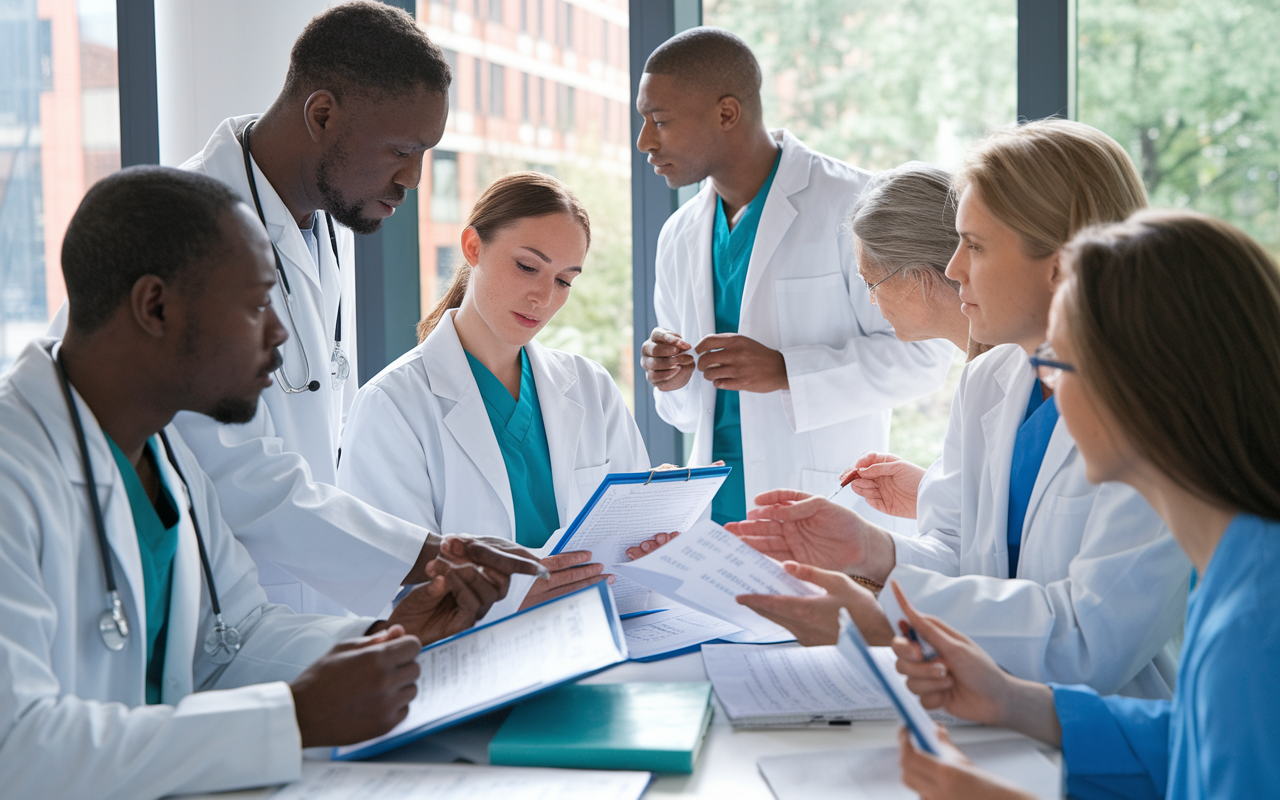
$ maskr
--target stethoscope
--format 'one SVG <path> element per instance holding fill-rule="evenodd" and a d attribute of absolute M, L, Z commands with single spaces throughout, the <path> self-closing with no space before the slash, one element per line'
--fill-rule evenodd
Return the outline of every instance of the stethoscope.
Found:
<path fill-rule="evenodd" d="M 74 428 L 82 460 L 83 473 L 99 546 L 106 583 L 109 608 L 99 618 L 98 629 L 106 647 L 114 652 L 122 650 L 131 631 L 117 590 L 103 515 L 97 494 L 94 474 L 83 427 L 59 353 L 55 360 L 55 365 Z M 166 434 L 163 430 L 158 434 L 169 462 L 177 474 L 187 495 L 189 514 L 196 538 L 216 624 L 204 640 L 204 651 L 215 664 L 226 664 L 232 661 L 241 645 L 241 639 L 237 629 L 226 624 L 222 615 L 213 574 L 193 504 L 190 488 L 177 462 Z"/>
<path fill-rule="evenodd" d="M 287 378 L 283 358 L 277 371 L 281 388 L 288 394 L 319 391 L 320 382 L 312 379 L 309 361 L 305 345 L 299 335 L 292 308 L 292 294 L 290 285 L 284 270 L 278 249 L 273 240 L 272 245 L 276 267 L 285 298 L 285 310 L 304 362 L 305 380 L 301 385 L 293 385 Z M 349 361 L 341 346 L 342 336 L 341 294 L 340 293 L 335 331 L 335 345 L 330 362 L 331 385 L 335 390 L 341 387 L 350 375 Z M 265 228 L 267 223 L 260 201 L 250 156 L 250 133 L 257 120 L 247 125 L 240 136 L 246 174 L 257 213 Z M 332 217 L 326 212 L 325 217 L 334 258 L 340 273 L 340 263 Z"/>

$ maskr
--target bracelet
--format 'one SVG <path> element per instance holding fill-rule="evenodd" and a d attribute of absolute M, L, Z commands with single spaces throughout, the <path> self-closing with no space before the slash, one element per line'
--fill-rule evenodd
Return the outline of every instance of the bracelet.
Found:
<path fill-rule="evenodd" d="M 884 584 L 875 581 L 865 577 L 857 575 L 848 575 L 852 580 L 871 591 L 876 597 L 884 588 Z"/>

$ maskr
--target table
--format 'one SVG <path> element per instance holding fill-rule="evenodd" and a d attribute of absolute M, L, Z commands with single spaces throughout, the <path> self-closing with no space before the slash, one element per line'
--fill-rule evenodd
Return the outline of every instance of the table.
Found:
<path fill-rule="evenodd" d="M 757 730 L 734 730 L 716 699 L 713 720 L 694 772 L 690 775 L 658 774 L 644 798 L 734 798 L 738 800 L 772 800 L 773 796 L 755 765 L 760 756 L 817 751 L 868 745 L 896 744 L 897 722 L 863 722 L 820 729 Z M 486 762 L 487 743 L 501 723 L 501 715 L 493 715 L 423 739 L 382 756 L 378 760 L 404 762 L 449 762 L 461 757 L 480 763 Z M 584 683 L 707 681 L 700 652 L 651 663 L 628 662 L 586 679 Z M 951 737 L 959 744 L 1020 736 L 1008 730 L 976 726 L 953 727 Z M 269 797 L 276 789 L 270 788 L 186 797 L 190 800 L 248 800 Z"/>

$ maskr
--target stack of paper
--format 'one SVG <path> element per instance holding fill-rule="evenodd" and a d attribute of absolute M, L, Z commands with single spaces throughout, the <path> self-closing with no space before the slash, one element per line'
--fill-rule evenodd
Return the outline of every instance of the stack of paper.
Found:
<path fill-rule="evenodd" d="M 418 800 L 637 800 L 644 792 L 651 778 L 650 773 L 439 765 L 424 766 L 399 764 L 325 764 L 304 761 L 302 780 L 277 792 L 272 800 Z"/>

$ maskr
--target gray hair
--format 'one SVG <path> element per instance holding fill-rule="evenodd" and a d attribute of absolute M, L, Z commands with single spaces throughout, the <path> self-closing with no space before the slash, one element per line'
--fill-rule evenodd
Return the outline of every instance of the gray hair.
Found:
<path fill-rule="evenodd" d="M 865 267 L 873 269 L 877 278 L 884 278 L 897 270 L 926 286 L 938 280 L 958 291 L 958 283 L 945 277 L 945 271 L 960 241 L 955 226 L 956 210 L 951 189 L 952 176 L 941 167 L 913 160 L 891 170 L 880 172 L 868 184 L 850 215 L 849 227 L 860 243 L 860 257 Z"/>

